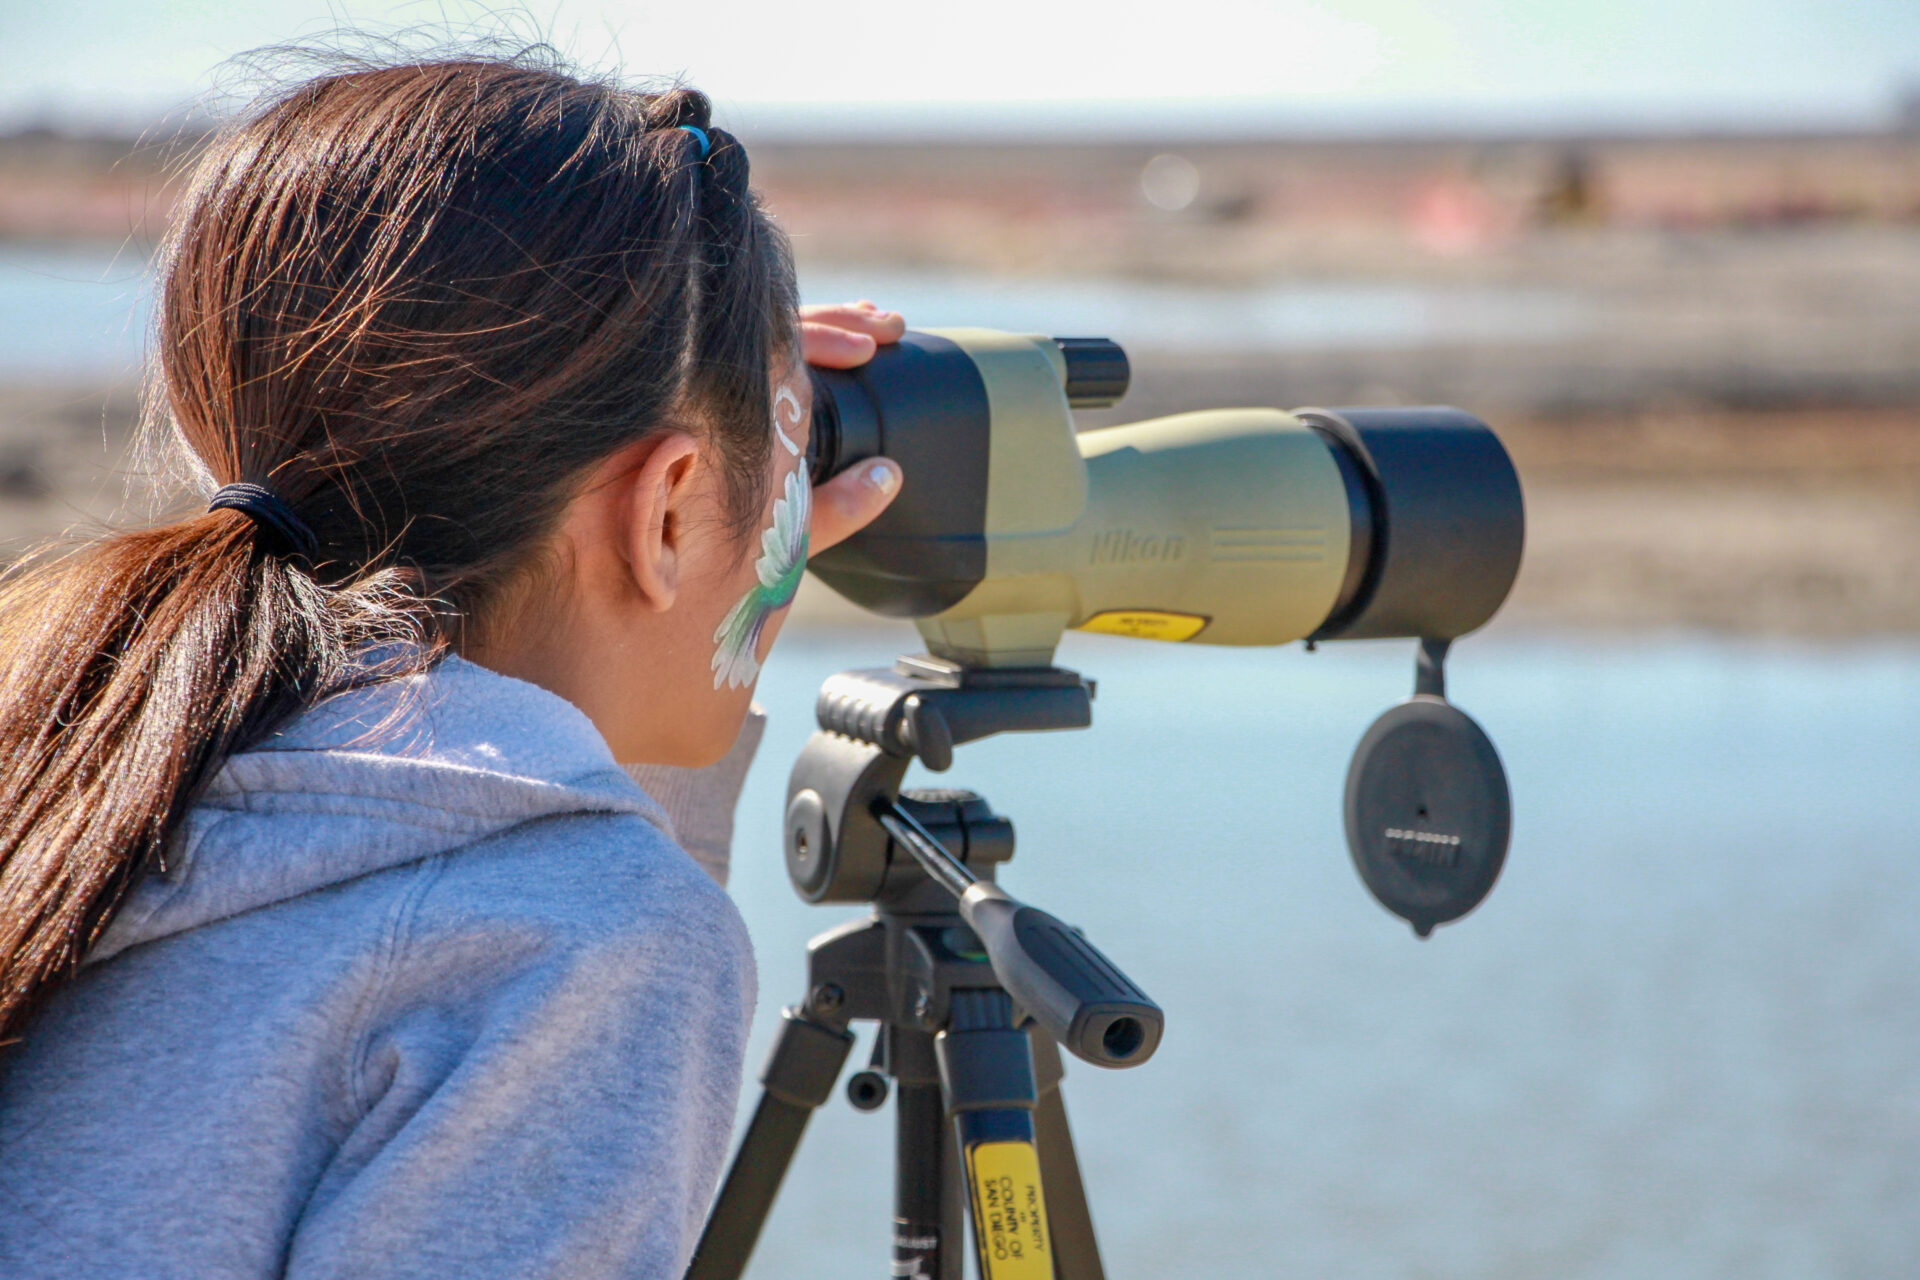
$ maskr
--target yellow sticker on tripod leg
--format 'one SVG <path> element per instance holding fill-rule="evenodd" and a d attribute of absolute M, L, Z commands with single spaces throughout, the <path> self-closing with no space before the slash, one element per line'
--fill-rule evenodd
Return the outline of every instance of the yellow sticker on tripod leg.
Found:
<path fill-rule="evenodd" d="M 980 1143 L 968 1152 L 976 1232 L 986 1280 L 1054 1280 L 1037 1149 L 1030 1143 L 1014 1141 Z"/>

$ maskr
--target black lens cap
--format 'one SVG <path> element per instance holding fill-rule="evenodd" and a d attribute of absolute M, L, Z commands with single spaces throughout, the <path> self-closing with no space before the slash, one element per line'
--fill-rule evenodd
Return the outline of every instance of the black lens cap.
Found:
<path fill-rule="evenodd" d="M 1503 865 L 1511 834 L 1511 800 L 1505 773 L 1491 740 L 1469 716 L 1441 698 L 1419 694 L 1380 715 L 1358 744 L 1348 774 L 1345 799 L 1345 832 L 1356 868 L 1371 892 L 1386 908 L 1410 922 L 1419 936 L 1426 937 L 1435 925 L 1458 919 L 1473 909 L 1490 891 Z"/>

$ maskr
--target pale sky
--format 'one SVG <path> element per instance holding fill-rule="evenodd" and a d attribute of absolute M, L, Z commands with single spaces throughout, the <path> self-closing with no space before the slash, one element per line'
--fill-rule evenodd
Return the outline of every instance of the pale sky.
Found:
<path fill-rule="evenodd" d="M 313 37 L 342 25 L 497 30 L 506 11 L 517 30 L 542 32 L 582 64 L 640 75 L 683 75 L 745 121 L 775 128 L 894 131 L 918 128 L 1121 129 L 1158 122 L 1180 127 L 1364 127 L 1881 124 L 1903 90 L 1920 92 L 1920 0 L 1111 0 L 1092 4 L 1013 0 L 875 5 L 819 0 L 658 3 L 654 0 L 535 0 L 512 7 L 461 0 L 0 0 L 0 45 L 11 57 L 0 83 L 0 125 L 39 119 L 143 122 L 208 94 L 222 62 L 251 48 Z"/>

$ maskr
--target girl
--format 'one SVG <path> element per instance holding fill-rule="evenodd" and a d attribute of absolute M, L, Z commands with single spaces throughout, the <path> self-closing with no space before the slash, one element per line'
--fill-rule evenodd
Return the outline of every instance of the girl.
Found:
<path fill-rule="evenodd" d="M 804 465 L 810 394 L 802 360 L 855 365 L 902 331 L 901 319 L 862 304 L 798 319 L 785 243 L 750 194 L 746 154 L 692 90 L 643 94 L 579 80 L 534 60 L 468 58 L 358 69 L 303 83 L 225 133 L 203 158 L 164 248 L 157 370 L 172 433 L 211 500 L 177 523 L 111 537 L 13 577 L 0 594 L 0 1032 L 0 1275 L 79 1277 L 678 1276 L 696 1237 L 726 1143 L 755 986 L 748 942 L 726 894 L 675 844 L 665 812 L 615 761 L 710 766 L 732 746 L 806 555 L 876 516 L 901 480 L 884 461 L 810 491 Z"/>

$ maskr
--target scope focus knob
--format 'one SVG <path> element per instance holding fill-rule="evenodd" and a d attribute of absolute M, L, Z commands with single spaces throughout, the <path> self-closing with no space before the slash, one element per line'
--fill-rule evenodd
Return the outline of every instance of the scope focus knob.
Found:
<path fill-rule="evenodd" d="M 1116 404 L 1126 393 L 1130 384 L 1130 364 L 1125 352 L 1117 343 L 1105 338 L 1055 337 L 1055 341 L 1064 358 L 1066 369 L 1064 386 L 1070 406 L 1077 409 L 1106 408 Z"/>

